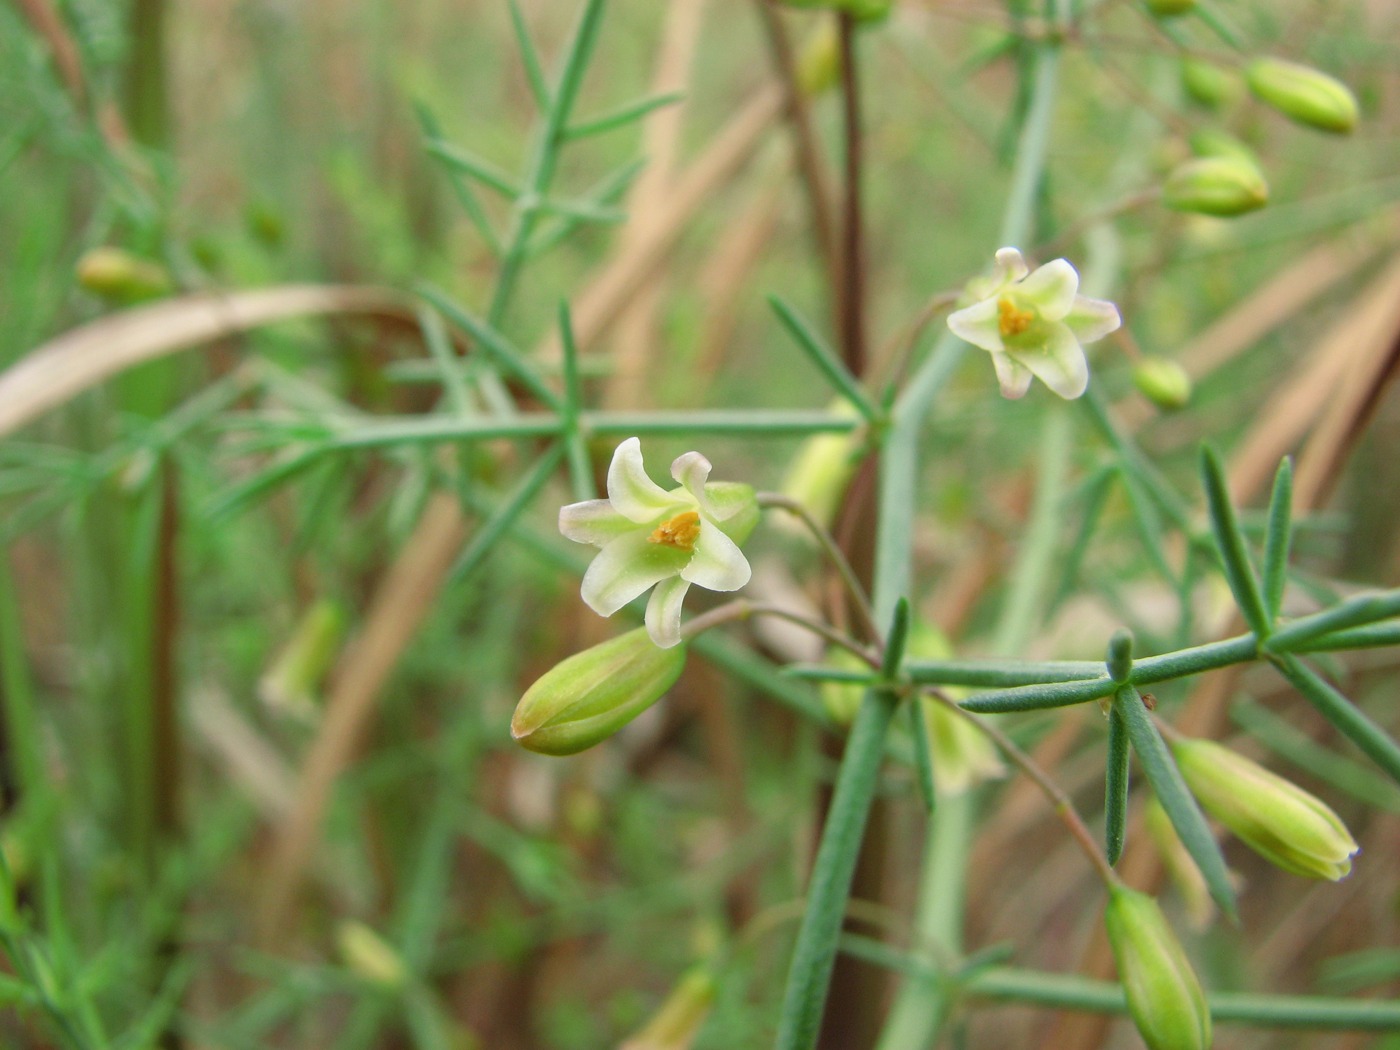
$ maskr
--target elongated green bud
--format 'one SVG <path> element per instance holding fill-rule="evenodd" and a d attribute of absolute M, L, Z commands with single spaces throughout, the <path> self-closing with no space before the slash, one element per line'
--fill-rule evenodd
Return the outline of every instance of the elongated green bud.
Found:
<path fill-rule="evenodd" d="M 578 753 L 609 737 L 658 700 L 677 680 L 685 664 L 685 643 L 665 649 L 657 647 L 643 627 L 569 657 L 541 676 L 527 691 L 518 704 L 511 723 L 512 736 L 522 747 L 544 754 L 560 756 Z"/>
<path fill-rule="evenodd" d="M 715 996 L 716 981 L 708 965 L 697 965 L 684 974 L 671 993 L 642 1029 L 622 1043 L 620 1050 L 688 1050 L 709 1012 Z"/>
<path fill-rule="evenodd" d="M 127 303 L 153 298 L 168 292 L 171 286 L 169 274 L 161 265 L 117 247 L 103 246 L 88 250 L 77 262 L 76 273 L 79 284 L 88 291 L 112 301 Z"/>
<path fill-rule="evenodd" d="M 371 928 L 356 920 L 342 921 L 337 930 L 337 942 L 344 965 L 359 977 L 371 983 L 391 988 L 401 987 L 407 982 L 408 972 L 398 953 Z"/>
<path fill-rule="evenodd" d="M 843 433 L 814 434 L 802 442 L 780 487 L 782 494 L 804 506 L 818 523 L 829 528 L 835 517 L 843 496 L 857 465 L 863 440 L 860 430 Z M 780 515 L 773 519 L 784 530 L 810 540 L 810 534 L 800 521 L 787 515 Z M 828 412 L 853 419 L 859 412 L 846 398 L 836 398 L 828 406 Z"/>
<path fill-rule="evenodd" d="M 1171 744 L 1185 782 L 1206 810 L 1261 856 L 1287 871 L 1310 878 L 1337 881 L 1351 872 L 1353 856 L 1359 848 L 1340 818 L 1318 798 L 1240 754 L 1211 741 L 1185 738 Z"/>
<path fill-rule="evenodd" d="M 1250 89 L 1255 96 L 1293 121 L 1320 130 L 1336 133 L 1348 133 L 1354 129 L 1359 117 L 1358 105 L 1350 89 L 1339 80 L 1310 67 L 1273 58 L 1260 58 L 1250 63 L 1244 72 Z"/>
<path fill-rule="evenodd" d="M 1235 137 L 1215 128 L 1202 128 L 1192 133 L 1189 139 L 1189 145 L 1193 154 L 1198 157 L 1214 157 L 1238 160 L 1257 168 L 1259 164 L 1257 155 L 1247 146 Z"/>
<path fill-rule="evenodd" d="M 804 42 L 797 61 L 796 76 L 797 82 L 804 95 L 815 97 L 834 87 L 840 78 L 841 66 L 838 31 L 835 19 L 827 18 L 821 21 Z"/>
<path fill-rule="evenodd" d="M 1163 203 L 1176 210 L 1225 217 L 1235 216 L 1263 207 L 1267 202 L 1269 194 L 1268 186 L 1261 173 L 1251 164 L 1235 158 L 1205 157 L 1185 162 L 1177 167 L 1168 178 L 1163 190 Z"/>
<path fill-rule="evenodd" d="M 1203 874 L 1180 839 L 1165 810 L 1155 796 L 1150 797 L 1144 809 L 1146 829 L 1172 881 L 1177 888 L 1185 904 L 1186 913 L 1192 927 L 1198 931 L 1207 928 L 1214 918 L 1216 909 Z"/>
<path fill-rule="evenodd" d="M 1140 360 L 1133 368 L 1133 382 L 1137 389 L 1157 407 L 1169 411 L 1179 410 L 1188 403 L 1192 392 L 1191 379 L 1182 366 L 1174 361 L 1159 357 L 1147 357 Z"/>
<path fill-rule="evenodd" d="M 1186 57 L 1181 62 L 1181 83 L 1186 94 L 1193 102 L 1210 109 L 1218 109 L 1238 99 L 1243 91 L 1243 84 L 1233 71 L 1202 60 Z"/>
<path fill-rule="evenodd" d="M 819 694 L 828 716 L 839 726 L 848 727 L 854 720 L 863 698 L 865 687 L 859 684 L 828 681 L 821 684 Z M 869 665 L 847 650 L 833 647 L 827 654 L 826 662 L 834 668 L 867 673 L 873 673 Z"/>
<path fill-rule="evenodd" d="M 1173 18 L 1189 13 L 1197 6 L 1197 0 L 1143 0 L 1149 13 L 1157 18 Z"/>
<path fill-rule="evenodd" d="M 322 599 L 313 604 L 303 615 L 294 628 L 293 632 L 258 683 L 259 697 L 270 707 L 304 718 L 313 715 L 317 690 L 338 651 L 345 624 L 345 615 L 341 606 L 334 601 Z"/>
<path fill-rule="evenodd" d="M 1211 1044 L 1211 1021 L 1204 993 L 1185 953 L 1153 897 L 1118 885 L 1111 889 L 1105 916 L 1106 929 L 1131 1015 L 1149 1050 L 1206 1050 Z"/>

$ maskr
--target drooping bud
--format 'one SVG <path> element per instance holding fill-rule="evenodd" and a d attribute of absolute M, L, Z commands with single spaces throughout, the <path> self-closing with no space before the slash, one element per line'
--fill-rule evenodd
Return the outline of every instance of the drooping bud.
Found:
<path fill-rule="evenodd" d="M 1122 886 L 1112 887 L 1104 921 L 1131 1016 L 1149 1050 L 1206 1050 L 1211 1044 L 1211 1020 L 1205 996 L 1182 946 L 1173 934 L 1154 897 Z"/>
<path fill-rule="evenodd" d="M 270 707 L 303 718 L 309 718 L 314 711 L 316 691 L 336 654 L 344 631 L 345 617 L 342 606 L 328 599 L 322 599 L 313 604 L 302 616 L 288 639 L 258 683 L 259 698 Z"/>
<path fill-rule="evenodd" d="M 858 23 L 869 23 L 881 21 L 888 17 L 894 7 L 894 0 L 840 0 L 839 7 L 849 12 Z"/>
<path fill-rule="evenodd" d="M 120 248 L 109 246 L 92 248 L 79 259 L 76 269 L 77 280 L 84 289 L 111 301 L 129 303 L 152 298 L 168 292 L 171 286 L 169 274 L 161 265 Z"/>
<path fill-rule="evenodd" d="M 1181 64 L 1181 81 L 1183 89 L 1189 98 L 1200 105 L 1210 109 L 1218 109 L 1233 102 L 1242 94 L 1243 86 L 1237 75 L 1229 69 L 1196 58 L 1184 57 Z"/>
<path fill-rule="evenodd" d="M 835 86 L 839 79 L 841 63 L 837 25 L 834 19 L 828 18 L 822 20 L 805 41 L 797 61 L 796 78 L 800 90 L 808 97 L 815 97 Z"/>
<path fill-rule="evenodd" d="M 1204 808 L 1256 852 L 1280 868 L 1305 877 L 1336 881 L 1349 874 L 1358 846 L 1338 816 L 1318 798 L 1240 754 L 1206 739 L 1181 739 L 1171 744 L 1184 780 Z"/>
<path fill-rule="evenodd" d="M 828 716 L 839 726 L 849 726 L 854 720 L 861 703 L 865 689 L 863 685 L 827 680 L 820 685 L 819 694 Z M 845 649 L 834 648 L 827 653 L 826 662 L 835 669 L 871 673 L 872 669 L 857 656 Z"/>
<path fill-rule="evenodd" d="M 1268 201 L 1269 187 L 1256 166 L 1235 158 L 1205 157 L 1188 161 L 1180 165 L 1170 174 L 1163 188 L 1163 203 L 1176 210 L 1223 217 L 1239 215 L 1263 207 Z"/>
<path fill-rule="evenodd" d="M 1133 382 L 1138 391 L 1159 408 L 1169 411 L 1179 410 L 1189 402 L 1192 391 L 1191 379 L 1182 366 L 1174 361 L 1159 357 L 1145 357 L 1136 363 L 1133 369 Z"/>
<path fill-rule="evenodd" d="M 1143 0 L 1149 13 L 1155 18 L 1173 18 L 1189 13 L 1197 6 L 1197 0 Z"/>
<path fill-rule="evenodd" d="M 694 967 L 684 975 L 657 1011 L 637 1033 L 623 1042 L 619 1050 L 688 1050 L 708 1014 L 714 999 L 716 987 L 715 977 L 708 966 L 702 964 Z"/>
<path fill-rule="evenodd" d="M 408 971 L 398 953 L 371 928 L 357 921 L 347 920 L 339 924 L 337 931 L 337 943 L 343 963 L 352 973 L 366 981 L 389 988 L 400 988 L 408 981 Z"/>
<path fill-rule="evenodd" d="M 1339 80 L 1307 66 L 1272 58 L 1259 58 L 1246 66 L 1245 75 L 1249 88 L 1255 96 L 1293 121 L 1320 130 L 1336 133 L 1350 133 L 1359 119 L 1358 105 L 1350 89 Z"/>
<path fill-rule="evenodd" d="M 1193 154 L 1198 157 L 1214 157 L 1239 160 L 1257 168 L 1259 164 L 1258 158 L 1254 151 L 1238 139 L 1216 128 L 1202 128 L 1192 133 L 1189 139 L 1189 145 Z"/>
<path fill-rule="evenodd" d="M 1208 928 L 1215 915 L 1216 909 L 1203 875 L 1178 835 L 1161 803 L 1155 797 L 1150 797 L 1144 809 L 1146 829 L 1170 878 L 1181 894 L 1191 926 L 1198 931 Z"/>
<path fill-rule="evenodd" d="M 511 734 L 523 748 L 545 754 L 561 756 L 583 751 L 612 735 L 659 699 L 677 680 L 685 664 L 685 644 L 660 649 L 642 627 L 568 657 L 539 678 L 526 692 L 518 704 L 511 722 Z"/>
<path fill-rule="evenodd" d="M 850 432 L 816 434 L 804 440 L 792 462 L 780 489 L 781 493 L 805 507 L 815 520 L 825 527 L 830 527 L 858 462 L 863 440 L 858 429 Z M 828 411 L 836 415 L 854 418 L 859 412 L 846 398 L 837 398 L 828 407 Z M 796 519 L 783 515 L 774 519 L 784 530 L 810 538 L 810 534 Z"/>

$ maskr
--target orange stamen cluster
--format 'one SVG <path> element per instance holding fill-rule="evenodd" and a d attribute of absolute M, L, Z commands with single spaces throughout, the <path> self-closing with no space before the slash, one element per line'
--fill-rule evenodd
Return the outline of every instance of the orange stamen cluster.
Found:
<path fill-rule="evenodd" d="M 1002 337 L 1009 337 L 1018 335 L 1026 331 L 1035 319 L 1035 311 L 1019 309 L 1009 298 L 1002 297 L 998 302 L 999 327 Z"/>
<path fill-rule="evenodd" d="M 700 533 L 701 526 L 698 511 L 686 511 L 662 522 L 648 537 L 648 542 L 672 547 L 684 551 L 691 551 Z"/>

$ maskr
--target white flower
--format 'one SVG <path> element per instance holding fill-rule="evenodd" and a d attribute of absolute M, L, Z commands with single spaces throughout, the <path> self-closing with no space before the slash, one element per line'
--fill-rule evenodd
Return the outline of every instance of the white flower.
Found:
<path fill-rule="evenodd" d="M 1057 259 L 1030 272 L 1019 250 L 1009 247 L 996 252 L 996 270 L 991 278 L 969 283 L 969 290 L 979 301 L 948 316 L 948 326 L 958 337 L 991 353 L 1003 395 L 1009 398 L 1023 397 L 1035 375 L 1056 393 L 1067 399 L 1077 398 L 1087 389 L 1088 369 L 1082 343 L 1094 342 L 1120 327 L 1121 319 L 1115 304 L 1078 295 L 1078 274 L 1066 259 Z"/>
<path fill-rule="evenodd" d="M 646 610 L 645 624 L 653 642 L 665 649 L 679 644 L 682 601 L 692 583 L 716 591 L 734 591 L 748 583 L 752 569 L 738 546 L 752 529 L 758 515 L 752 487 L 736 483 L 707 483 L 712 464 L 699 452 L 686 452 L 672 463 L 671 474 L 680 487 L 668 491 L 655 484 L 645 472 L 639 439 L 633 436 L 617 446 L 607 478 L 608 499 L 571 504 L 560 509 L 559 529 L 567 538 L 601 548 L 583 577 L 581 598 L 600 615 L 608 617 L 656 584 Z"/>

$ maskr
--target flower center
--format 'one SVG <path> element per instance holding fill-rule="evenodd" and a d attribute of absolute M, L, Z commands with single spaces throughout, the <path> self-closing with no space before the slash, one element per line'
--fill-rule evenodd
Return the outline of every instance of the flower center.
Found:
<path fill-rule="evenodd" d="M 700 533 L 701 526 L 699 513 L 695 511 L 686 511 L 662 522 L 648 537 L 648 542 L 668 546 L 684 551 L 691 551 Z"/>
<path fill-rule="evenodd" d="M 1002 297 L 998 302 L 999 328 L 1002 337 L 1013 337 L 1024 333 L 1036 319 L 1036 312 L 1032 309 L 1020 309 L 1007 297 Z"/>

